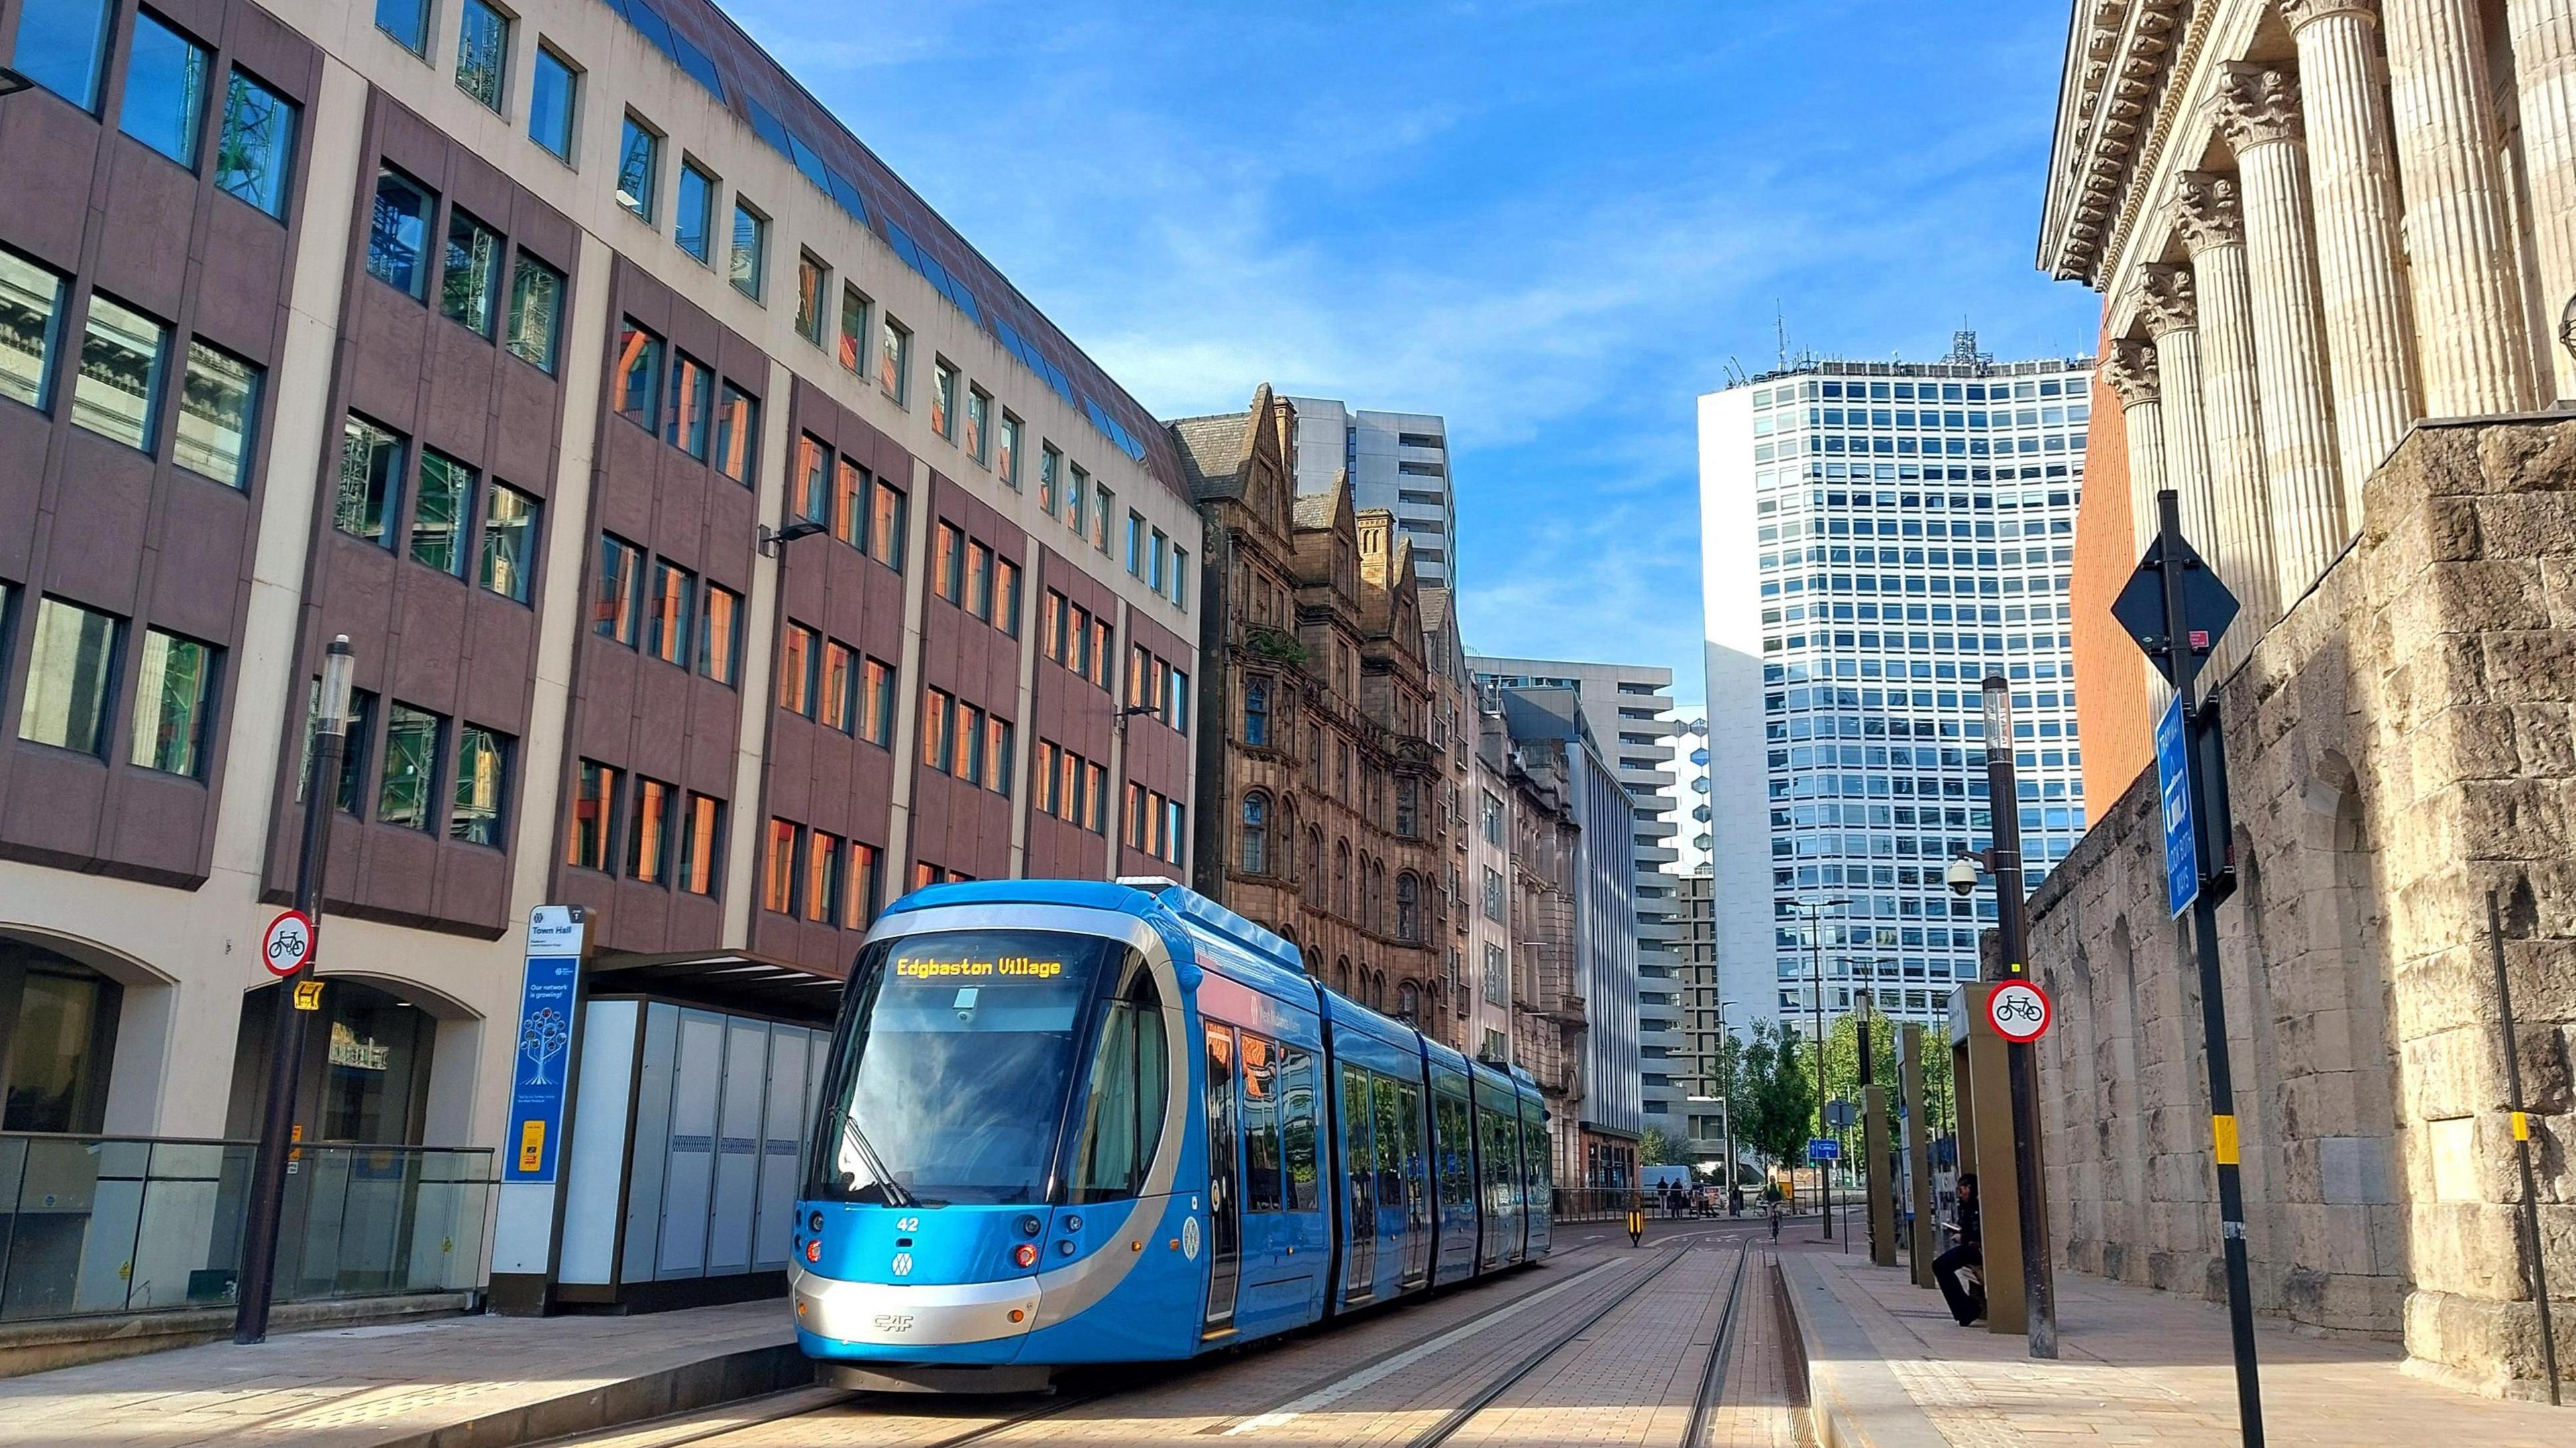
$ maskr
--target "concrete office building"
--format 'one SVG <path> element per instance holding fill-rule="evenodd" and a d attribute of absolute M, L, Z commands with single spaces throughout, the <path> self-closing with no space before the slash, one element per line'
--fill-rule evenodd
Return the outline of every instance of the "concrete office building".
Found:
<path fill-rule="evenodd" d="M 1633 801 L 1632 849 L 1642 1096 L 1645 1122 L 1678 1141 L 1684 1133 L 1682 1099 L 1687 1093 L 1675 1071 L 1685 1050 L 1677 969 L 1674 875 L 1681 794 L 1674 769 L 1672 671 L 1659 667 L 1471 656 L 1470 665 L 1481 683 L 1507 688 L 1558 688 L 1572 690 L 1589 731 Z"/>
<path fill-rule="evenodd" d="M 1811 361 L 1701 397 L 1699 409 L 1714 851 L 1724 995 L 1747 1017 L 1812 1011 L 1820 973 L 1827 1015 L 1849 1011 L 1862 991 L 1885 1013 L 1918 1021 L 1940 1018 L 1954 982 L 1978 975 L 1977 930 L 1993 913 L 1992 896 L 1962 901 L 1941 884 L 1947 857 L 1989 843 L 1979 681 L 2000 672 L 2012 683 L 2026 881 L 2036 890 L 2086 825 L 2070 651 L 2072 530 L 2083 481 L 2091 358 L 1992 363 L 1963 332 L 1948 359 L 1928 364 Z M 1768 938 L 1726 925 L 1763 921 Z"/>
<path fill-rule="evenodd" d="M 1412 545 L 1416 571 L 1427 585 L 1453 586 L 1455 576 L 1456 512 L 1445 420 L 1438 415 L 1354 410 L 1340 400 L 1287 398 L 1297 412 L 1297 490 L 1301 495 L 1329 492 L 1338 476 L 1347 474 L 1357 510 L 1385 509 L 1395 516 L 1399 536 Z"/>
<path fill-rule="evenodd" d="M 1716 1057 L 1732 1004 L 1721 994 L 1717 939 L 1717 917 L 1713 871 L 1703 868 L 1677 877 L 1678 961 L 1676 975 L 1681 989 L 1686 1059 L 1673 1075 L 1685 1088 L 1687 1130 L 1684 1143 L 1693 1162 L 1721 1161 L 1724 1156 L 1724 1114 L 1717 1102 Z"/>
<path fill-rule="evenodd" d="M 604 1179 L 660 1228 L 591 1294 L 782 1266 L 785 1179 L 712 1159 L 698 1105 L 771 1102 L 758 1161 L 796 1153 L 806 1056 L 877 906 L 928 879 L 1187 872 L 1197 510 L 1164 430 L 710 0 L 315 0 L 15 1 L 0 58 L 37 84 L 0 102 L 0 686 L 0 1056 L 9 1073 L 4 1129 L 239 1137 L 257 1120 L 270 996 L 257 945 L 295 879 L 313 682 L 333 635 L 353 640 L 357 691 L 319 934 L 324 1001 L 300 1117 L 306 1139 L 492 1147 L 504 1130 L 530 909 L 546 902 L 589 907 L 588 993 L 640 1003 L 645 1086 L 673 1114 Z M 451 1276 L 480 1281 L 480 1235 Z"/>

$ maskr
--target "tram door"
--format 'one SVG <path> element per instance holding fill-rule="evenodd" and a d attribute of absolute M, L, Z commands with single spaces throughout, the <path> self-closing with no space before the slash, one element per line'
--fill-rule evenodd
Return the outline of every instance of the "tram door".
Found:
<path fill-rule="evenodd" d="M 1342 1068 L 1341 1111 L 1347 1186 L 1345 1301 L 1354 1304 L 1370 1300 L 1374 1295 L 1377 1230 L 1377 1151 L 1372 1134 L 1372 1109 L 1369 1076 L 1362 1068 L 1345 1064 Z"/>
<path fill-rule="evenodd" d="M 1236 1086 L 1236 1044 L 1233 1028 L 1210 1023 L 1206 1028 L 1206 1106 L 1208 1135 L 1209 1285 L 1203 1337 L 1220 1336 L 1233 1330 L 1239 1281 L 1241 1236 Z"/>
<path fill-rule="evenodd" d="M 1433 1245 L 1430 1161 L 1425 1151 L 1421 1090 L 1416 1084 L 1381 1081 L 1381 1091 L 1391 1087 L 1396 1094 L 1397 1129 L 1402 1152 L 1399 1167 L 1405 1214 L 1405 1241 L 1402 1285 L 1407 1291 L 1424 1285 L 1429 1279 Z"/>

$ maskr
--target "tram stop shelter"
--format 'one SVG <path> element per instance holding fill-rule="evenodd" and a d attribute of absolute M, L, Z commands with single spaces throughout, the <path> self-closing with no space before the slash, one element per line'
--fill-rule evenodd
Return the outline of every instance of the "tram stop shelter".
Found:
<path fill-rule="evenodd" d="M 1994 1334 L 2022 1335 L 2027 1327 L 2008 1052 L 2009 1043 L 1995 1031 L 1987 1012 L 1987 998 L 1999 982 L 1982 981 L 1960 985 L 1951 995 L 1948 1013 L 1959 1171 L 1978 1176 L 1983 1256 L 1982 1276 L 1987 1300 L 1987 1329 Z"/>

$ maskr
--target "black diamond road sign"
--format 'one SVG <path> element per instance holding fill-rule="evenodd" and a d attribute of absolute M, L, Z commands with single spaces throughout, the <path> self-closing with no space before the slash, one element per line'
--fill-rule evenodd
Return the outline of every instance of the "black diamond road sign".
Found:
<path fill-rule="evenodd" d="M 2112 606 L 2112 615 L 2171 683 L 2177 672 L 2167 648 L 2163 583 L 2164 538 L 2153 539 L 2133 575 Z M 2239 602 L 2187 542 L 2176 537 L 2183 574 L 2183 592 L 2192 654 L 2205 656 L 2239 612 Z"/>

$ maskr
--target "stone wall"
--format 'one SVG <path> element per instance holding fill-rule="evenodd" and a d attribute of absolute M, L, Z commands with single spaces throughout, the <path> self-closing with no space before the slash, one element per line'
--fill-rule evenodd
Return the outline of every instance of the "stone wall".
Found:
<path fill-rule="evenodd" d="M 2241 887 L 2218 915 L 2256 1307 L 2314 1330 L 2402 1339 L 2416 1368 L 2488 1392 L 2538 1392 L 2539 1356 L 2505 1086 L 2485 897 L 2500 893 L 2562 1371 L 2576 1374 L 2576 1172 L 2569 1163 L 2571 1042 L 2576 1040 L 2576 732 L 2576 420 L 2542 417 L 2418 426 L 2367 485 L 2364 533 L 2220 686 Z M 2199 984 L 2186 919 L 2168 919 L 2152 767 L 2100 819 L 2031 903 L 2031 960 L 2061 1012 L 2041 1052 L 2053 1242 L 2074 1268 L 2200 1296 L 2222 1295 Z"/>

